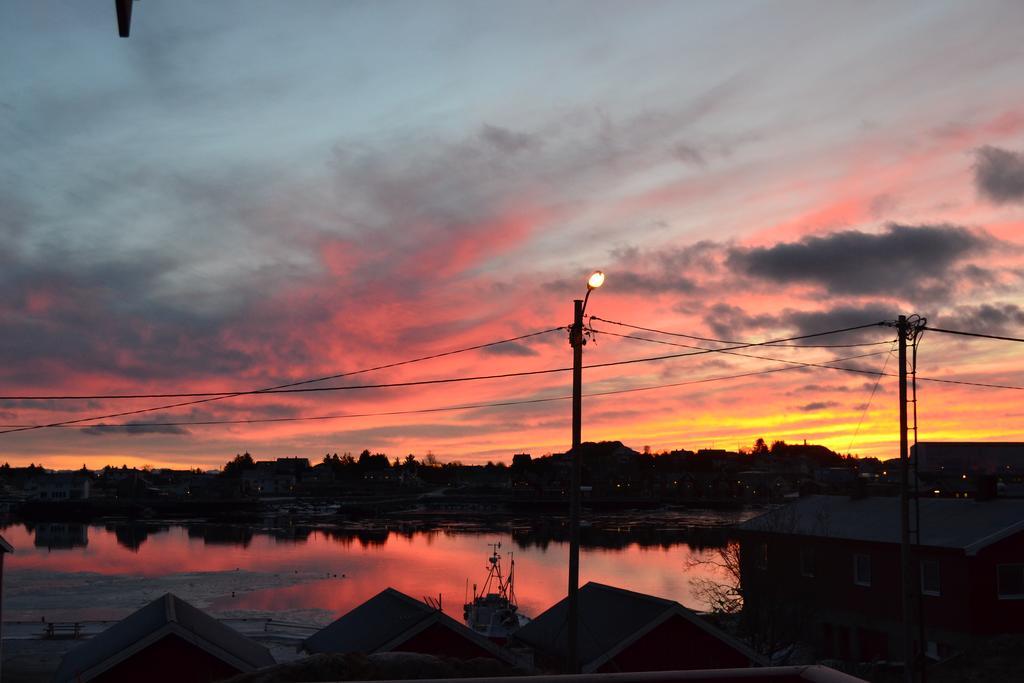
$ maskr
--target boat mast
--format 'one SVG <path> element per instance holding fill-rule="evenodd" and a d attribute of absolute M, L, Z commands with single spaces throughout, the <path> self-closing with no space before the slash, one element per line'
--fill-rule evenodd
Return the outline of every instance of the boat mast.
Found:
<path fill-rule="evenodd" d="M 514 590 L 514 570 L 515 572 L 514 553 L 510 553 L 510 561 L 508 577 L 506 581 L 506 597 L 510 605 L 514 607 L 517 603 Z"/>

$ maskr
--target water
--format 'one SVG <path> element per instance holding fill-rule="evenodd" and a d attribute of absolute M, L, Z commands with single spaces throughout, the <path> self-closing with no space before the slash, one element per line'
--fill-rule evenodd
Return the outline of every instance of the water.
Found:
<path fill-rule="evenodd" d="M 381 526 L 346 529 L 331 527 L 261 527 L 208 524 L 62 524 L 10 525 L 2 533 L 16 550 L 5 559 L 4 619 L 8 621 L 75 621 L 119 619 L 168 590 L 219 617 L 271 617 L 310 624 L 325 624 L 389 586 L 418 598 L 440 596 L 444 610 L 459 620 L 468 591 L 485 577 L 490 543 L 500 542 L 505 564 L 515 554 L 516 590 L 522 613 L 536 616 L 566 595 L 568 545 L 561 531 L 547 531 L 543 520 L 533 520 L 487 532 L 471 526 L 394 531 Z M 682 541 L 679 520 L 663 520 L 639 528 L 633 520 L 623 519 L 585 530 L 581 557 L 581 584 L 591 580 L 672 599 L 697 610 L 704 608 L 690 586 L 690 578 L 717 576 L 711 566 L 691 567 L 691 559 L 708 558 L 714 549 Z M 707 518 L 686 517 L 689 523 L 736 521 L 715 515 Z"/>

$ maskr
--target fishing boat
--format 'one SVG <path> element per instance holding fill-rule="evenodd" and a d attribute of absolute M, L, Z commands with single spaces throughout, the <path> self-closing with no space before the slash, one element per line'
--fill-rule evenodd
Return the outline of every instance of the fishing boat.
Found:
<path fill-rule="evenodd" d="M 477 584 L 473 584 L 473 598 L 464 604 L 464 618 L 467 626 L 484 636 L 496 641 L 504 641 L 511 634 L 530 619 L 519 613 L 515 594 L 514 583 L 515 566 L 513 554 L 509 554 L 509 567 L 507 576 L 503 574 L 499 551 L 501 547 L 500 542 L 491 544 L 492 553 L 488 560 L 487 575 L 478 592 Z M 467 580 L 467 600 L 468 598 L 468 578 Z"/>

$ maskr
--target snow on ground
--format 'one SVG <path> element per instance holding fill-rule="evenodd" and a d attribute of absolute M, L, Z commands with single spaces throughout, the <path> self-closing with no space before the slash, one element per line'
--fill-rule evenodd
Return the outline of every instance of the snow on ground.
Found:
<path fill-rule="evenodd" d="M 88 572 L 50 572 L 35 570 L 14 570 L 5 575 L 4 619 L 14 621 L 50 621 L 61 622 L 120 619 L 165 593 L 170 592 L 218 617 L 260 617 L 322 625 L 331 621 L 332 613 L 323 609 L 277 610 L 272 613 L 233 609 L 229 608 L 232 597 L 255 591 L 279 588 L 322 580 L 323 574 L 297 570 L 291 573 L 271 573 L 238 569 L 233 571 L 182 572 L 158 576 L 111 575 Z"/>

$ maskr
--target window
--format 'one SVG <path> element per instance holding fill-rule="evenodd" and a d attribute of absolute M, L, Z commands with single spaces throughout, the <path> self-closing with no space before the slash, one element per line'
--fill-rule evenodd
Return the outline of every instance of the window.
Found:
<path fill-rule="evenodd" d="M 935 560 L 923 560 L 921 563 L 921 591 L 923 595 L 937 596 L 941 595 L 941 582 L 939 561 Z"/>
<path fill-rule="evenodd" d="M 871 557 L 866 554 L 854 554 L 854 584 L 861 586 L 871 586 Z"/>
<path fill-rule="evenodd" d="M 997 583 L 998 597 L 1001 599 L 1024 599 L 1024 564 L 1002 564 L 997 566 Z"/>
<path fill-rule="evenodd" d="M 800 572 L 803 577 L 814 577 L 815 573 L 815 561 L 813 549 L 803 548 L 800 552 Z"/>

